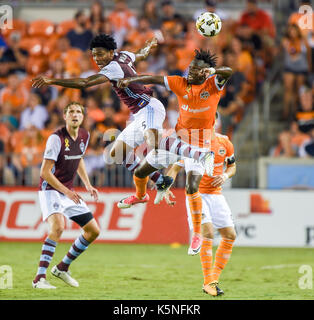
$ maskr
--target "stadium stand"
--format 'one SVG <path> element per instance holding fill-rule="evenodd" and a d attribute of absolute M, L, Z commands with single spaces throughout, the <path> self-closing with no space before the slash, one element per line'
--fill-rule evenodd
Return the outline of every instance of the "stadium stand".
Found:
<path fill-rule="evenodd" d="M 291 90 L 291 84 L 288 80 L 274 93 L 283 92 L 276 115 L 279 129 L 274 133 L 264 124 L 264 128 L 271 136 L 257 153 L 252 145 L 254 139 L 245 126 L 252 118 L 255 104 L 264 105 L 263 87 L 270 81 L 274 68 L 278 77 L 285 76 L 287 69 L 279 63 L 280 69 L 275 64 L 285 53 L 278 49 L 278 43 L 283 43 L 283 49 L 291 53 L 293 47 L 282 33 L 282 26 L 288 26 L 288 19 L 291 13 L 289 28 L 297 19 L 292 13 L 298 8 L 279 7 L 268 1 L 241 1 L 232 12 L 234 3 L 230 1 L 189 1 L 189 5 L 183 1 L 127 1 L 119 0 L 114 3 L 106 1 L 97 1 L 87 4 L 79 1 L 72 17 L 57 23 L 51 15 L 51 20 L 35 19 L 31 21 L 22 19 L 23 14 L 13 21 L 14 29 L 1 30 L 0 40 L 0 104 L 1 112 L 0 167 L 2 183 L 11 184 L 36 185 L 36 174 L 43 145 L 48 132 L 52 132 L 59 123 L 60 110 L 69 100 L 78 100 L 88 107 L 88 115 L 85 126 L 93 133 L 87 155 L 88 172 L 100 184 L 110 184 L 106 181 L 104 164 L 101 158 L 102 149 L 110 142 L 103 142 L 101 136 L 108 130 L 123 129 L 129 117 L 128 109 L 118 99 L 111 87 L 107 84 L 81 91 L 57 87 L 35 92 L 30 86 L 30 79 L 39 74 L 45 74 L 56 77 L 84 77 L 98 71 L 86 44 L 93 35 L 103 32 L 112 34 L 117 41 L 119 50 L 137 51 L 146 40 L 156 35 L 160 44 L 146 61 L 138 66 L 139 73 L 171 74 L 186 74 L 188 65 L 196 48 L 210 49 L 218 55 L 218 65 L 226 64 L 234 68 L 234 75 L 225 89 L 219 109 L 221 115 L 219 131 L 233 139 L 235 143 L 247 148 L 237 151 L 249 157 L 242 161 L 256 161 L 258 156 L 267 154 L 277 139 L 279 130 L 288 127 L 279 137 L 280 144 L 272 150 L 271 154 L 277 156 L 287 151 L 284 146 L 295 132 L 295 121 L 290 126 L 286 116 L 287 105 L 292 99 L 286 96 L 296 93 L 295 104 L 291 108 L 293 117 L 299 124 L 305 114 L 313 122 L 313 110 L 308 107 L 309 102 L 299 103 L 299 90 Z M 216 11 L 221 14 L 224 26 L 220 34 L 214 38 L 208 39 L 199 35 L 194 26 L 195 17 L 202 9 Z M 32 121 L 21 126 L 22 116 L 31 106 L 30 97 L 36 94 L 49 115 L 43 128 L 33 128 Z M 308 95 L 313 94 L 313 75 L 310 79 L 311 70 L 310 57 L 313 53 L 313 33 L 308 32 L 302 40 L 304 44 L 293 42 L 296 50 L 305 46 L 304 56 L 308 57 L 306 70 L 302 70 L 303 80 L 297 83 L 301 91 L 305 83 L 310 89 L 306 91 Z M 172 128 L 178 115 L 177 105 L 174 97 L 158 86 L 153 87 L 157 96 L 164 103 L 167 110 L 166 128 Z M 23 147 L 15 141 L 22 141 L 18 137 L 24 134 L 27 141 L 26 147 L 32 146 L 40 153 L 32 155 L 28 161 L 22 157 Z M 271 122 L 271 116 L 266 120 L 267 112 L 259 108 L 258 128 L 263 121 Z M 132 186 L 132 180 L 126 171 L 122 170 L 124 186 Z M 256 181 L 252 184 L 235 180 L 235 186 L 257 186 Z M 67 6 L 67 1 L 51 1 L 54 5 Z M 240 142 L 239 138 L 245 130 L 245 137 Z M 285 17 L 280 20 L 280 16 L 284 11 Z M 27 0 L 23 4 L 27 8 Z M 301 133 L 302 137 L 309 133 Z M 253 172 L 249 171 L 246 176 Z"/>

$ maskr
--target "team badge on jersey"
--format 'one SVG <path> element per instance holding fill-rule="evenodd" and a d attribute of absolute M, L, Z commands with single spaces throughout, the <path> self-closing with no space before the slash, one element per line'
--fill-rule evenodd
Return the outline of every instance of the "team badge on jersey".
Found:
<path fill-rule="evenodd" d="M 200 98 L 205 100 L 206 99 L 209 97 L 209 92 L 208 91 L 204 91 L 200 93 Z"/>
<path fill-rule="evenodd" d="M 218 152 L 219 155 L 224 156 L 226 154 L 226 150 L 224 148 L 220 148 Z"/>
<path fill-rule="evenodd" d="M 85 145 L 83 141 L 81 141 L 80 146 L 79 144 L 80 149 L 82 152 L 83 153 L 85 149 Z"/>
<path fill-rule="evenodd" d="M 69 145 L 69 141 L 66 137 L 64 141 L 65 143 L 65 151 L 70 151 Z"/>

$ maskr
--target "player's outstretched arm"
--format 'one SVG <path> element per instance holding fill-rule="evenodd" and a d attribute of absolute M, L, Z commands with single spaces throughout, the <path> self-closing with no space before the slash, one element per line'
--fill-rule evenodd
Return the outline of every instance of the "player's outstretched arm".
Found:
<path fill-rule="evenodd" d="M 80 78 L 62 79 L 48 78 L 50 77 L 40 76 L 33 79 L 32 80 L 32 87 L 37 88 L 39 88 L 46 85 L 56 85 L 69 88 L 83 89 L 103 83 L 109 81 L 109 79 L 105 76 L 100 74 L 96 74 L 86 78 Z"/>
<path fill-rule="evenodd" d="M 79 163 L 78 169 L 77 171 L 79 176 L 83 182 L 85 186 L 86 189 L 94 199 L 96 201 L 98 201 L 98 193 L 97 189 L 93 187 L 90 183 L 88 175 L 86 169 L 84 160 L 82 158 Z"/>
<path fill-rule="evenodd" d="M 139 50 L 139 51 L 135 53 L 135 61 L 143 60 L 146 59 L 150 52 L 152 48 L 156 47 L 158 44 L 157 40 L 155 37 L 151 39 L 147 41 L 146 40 L 145 46 Z"/>
<path fill-rule="evenodd" d="M 164 82 L 164 76 L 143 75 L 142 75 L 140 76 L 138 76 L 121 79 L 117 82 L 117 87 L 121 88 L 125 88 L 129 86 L 130 84 L 135 82 L 145 84 L 154 84 L 165 85 Z"/>
<path fill-rule="evenodd" d="M 40 175 L 48 184 L 56 190 L 62 193 L 66 196 L 72 200 L 77 204 L 79 204 L 82 199 L 76 192 L 72 191 L 62 184 L 56 177 L 52 172 L 52 169 L 55 164 L 55 161 L 53 160 L 48 159 L 44 159 L 41 166 Z"/>

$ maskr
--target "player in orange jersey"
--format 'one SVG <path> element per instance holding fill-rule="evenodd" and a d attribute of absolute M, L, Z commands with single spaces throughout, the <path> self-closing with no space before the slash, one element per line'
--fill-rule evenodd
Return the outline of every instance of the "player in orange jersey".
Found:
<path fill-rule="evenodd" d="M 196 50 L 195 56 L 190 65 L 187 78 L 176 76 L 153 76 L 145 75 L 119 80 L 118 87 L 124 88 L 135 82 L 139 82 L 145 84 L 156 84 L 163 85 L 169 90 L 175 93 L 178 99 L 180 111 L 180 115 L 176 127 L 176 133 L 172 136 L 168 137 L 161 142 L 158 151 L 152 150 L 138 168 L 134 171 L 134 179 L 136 187 L 136 195 L 121 200 L 118 205 L 121 208 L 126 208 L 137 203 L 147 202 L 146 189 L 147 178 L 150 173 L 162 168 L 166 168 L 170 165 L 178 161 L 178 153 L 183 157 L 196 158 L 188 155 L 204 152 L 210 150 L 212 128 L 215 122 L 215 115 L 222 91 L 226 82 L 232 74 L 231 68 L 225 67 L 216 68 L 216 56 L 208 51 Z M 199 251 L 201 246 L 201 222 L 202 200 L 198 190 L 199 184 L 205 170 L 205 165 L 201 162 L 196 162 L 200 165 L 194 166 L 186 165 L 187 176 L 186 185 L 186 192 L 189 202 L 192 215 L 194 234 L 192 238 L 191 249 L 196 255 Z M 157 193 L 155 204 L 162 200 L 170 186 L 164 189 L 159 198 Z M 212 163 L 211 170 L 206 170 L 208 175 L 212 175 L 213 163 L 213 157 L 211 157 Z"/>
<path fill-rule="evenodd" d="M 223 294 L 223 292 L 218 286 L 219 277 L 230 257 L 232 251 L 232 247 L 236 237 L 231 211 L 224 197 L 221 193 L 222 189 L 222 185 L 227 179 L 232 177 L 236 173 L 236 168 L 233 143 L 227 137 L 213 132 L 211 148 L 215 153 L 214 172 L 213 178 L 205 174 L 200 182 L 199 189 L 203 203 L 202 210 L 202 237 L 203 237 L 200 255 L 204 279 L 203 289 L 205 293 L 215 296 Z M 175 179 L 179 171 L 184 167 L 188 167 L 195 162 L 193 159 L 186 159 L 173 165 L 167 173 L 167 175 Z M 214 228 L 218 229 L 222 238 L 216 252 L 214 263 L 212 257 L 212 246 L 214 235 Z M 191 211 L 187 198 L 186 204 L 188 215 L 188 222 L 191 230 L 193 227 L 191 217 Z M 171 190 L 166 196 L 167 203 L 171 202 L 168 197 Z"/>

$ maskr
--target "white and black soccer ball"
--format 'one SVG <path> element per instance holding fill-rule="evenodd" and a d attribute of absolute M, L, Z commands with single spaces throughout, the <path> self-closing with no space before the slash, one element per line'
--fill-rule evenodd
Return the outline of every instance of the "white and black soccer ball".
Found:
<path fill-rule="evenodd" d="M 204 12 L 197 18 L 196 23 L 196 27 L 199 33 L 204 36 L 207 37 L 211 37 L 215 36 L 220 32 L 222 25 L 221 19 L 220 18 L 217 14 L 210 12 Z"/>

